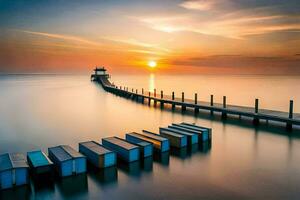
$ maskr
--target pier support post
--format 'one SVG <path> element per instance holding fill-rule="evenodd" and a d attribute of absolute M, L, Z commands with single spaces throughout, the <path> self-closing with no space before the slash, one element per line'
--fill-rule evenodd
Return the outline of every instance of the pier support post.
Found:
<path fill-rule="evenodd" d="M 122 86 L 120 86 L 119 96 L 122 96 L 123 93 Z"/>
<path fill-rule="evenodd" d="M 155 108 L 157 103 L 156 98 L 156 89 L 154 89 L 154 106 Z"/>
<path fill-rule="evenodd" d="M 160 105 L 162 109 L 164 106 L 163 95 L 163 91 L 161 89 L 161 96 Z"/>
<path fill-rule="evenodd" d="M 133 100 L 135 96 L 134 93 L 134 89 L 132 88 L 130 96 L 131 99 Z"/>
<path fill-rule="evenodd" d="M 293 119 L 293 100 L 290 100 L 289 107 L 289 119 Z M 287 130 L 291 131 L 292 129 L 292 123 L 291 122 L 287 122 L 286 126 Z"/>
<path fill-rule="evenodd" d="M 172 95 L 172 99 L 174 102 L 175 98 L 175 94 L 173 90 Z M 176 109 L 175 108 L 175 103 L 172 103 L 172 110 Z"/>
<path fill-rule="evenodd" d="M 149 90 L 148 95 L 148 104 L 150 107 L 151 103 L 151 94 Z"/>
<path fill-rule="evenodd" d="M 144 88 L 142 88 L 142 97 L 141 100 L 143 104 L 144 102 Z"/>
<path fill-rule="evenodd" d="M 257 117 L 259 109 L 259 99 L 255 99 L 255 115 L 256 115 L 253 120 L 254 125 L 258 125 L 259 123 L 259 118 Z"/>
<path fill-rule="evenodd" d="M 138 95 L 138 89 L 136 89 L 136 101 L 138 101 L 139 100 Z"/>
<path fill-rule="evenodd" d="M 195 94 L 195 101 L 194 102 L 196 106 L 198 102 L 198 97 L 196 92 Z M 199 107 L 195 106 L 194 113 L 197 114 L 199 113 Z"/>
<path fill-rule="evenodd" d="M 226 107 L 226 96 L 223 96 L 223 109 L 224 109 L 222 113 L 222 118 L 225 119 L 227 118 L 227 112 L 225 111 Z"/>
<path fill-rule="evenodd" d="M 210 106 L 213 107 L 214 103 L 214 96 L 212 95 L 210 95 Z M 213 108 L 211 108 L 211 115 L 213 115 Z"/>
<path fill-rule="evenodd" d="M 182 111 L 185 111 L 186 110 L 186 106 L 184 104 L 183 106 L 184 100 L 184 92 L 182 92 Z"/>

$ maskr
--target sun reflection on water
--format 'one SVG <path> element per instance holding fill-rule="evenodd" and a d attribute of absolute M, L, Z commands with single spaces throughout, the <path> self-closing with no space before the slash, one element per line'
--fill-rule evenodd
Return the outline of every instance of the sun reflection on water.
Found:
<path fill-rule="evenodd" d="M 149 90 L 150 92 L 154 92 L 155 86 L 155 76 L 152 72 L 149 76 Z"/>

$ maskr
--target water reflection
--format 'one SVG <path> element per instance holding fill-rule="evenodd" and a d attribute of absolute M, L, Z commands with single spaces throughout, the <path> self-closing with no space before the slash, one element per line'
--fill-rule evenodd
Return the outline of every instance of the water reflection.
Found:
<path fill-rule="evenodd" d="M 117 165 L 119 169 L 126 173 L 128 175 L 133 177 L 138 178 L 141 176 L 141 172 L 140 161 L 130 162 L 130 163 L 120 160 L 119 159 Z"/>
<path fill-rule="evenodd" d="M 198 152 L 200 147 L 200 144 L 194 144 L 190 146 L 188 146 L 188 154 L 192 155 Z"/>
<path fill-rule="evenodd" d="M 183 159 L 187 158 L 188 154 L 187 151 L 187 147 L 182 147 L 184 148 L 171 148 L 170 152 L 172 156 L 173 156 Z"/>
<path fill-rule="evenodd" d="M 79 175 L 67 177 L 62 178 L 57 181 L 57 186 L 59 190 L 59 191 L 64 198 L 68 198 L 77 197 L 83 195 L 88 192 L 88 186 L 87 175 L 85 174 L 81 174 Z"/>
<path fill-rule="evenodd" d="M 209 153 L 211 149 L 211 145 L 212 145 L 211 141 L 205 141 L 207 142 L 203 142 L 199 143 L 199 147 L 198 145 L 199 149 L 199 151 L 203 153 Z"/>
<path fill-rule="evenodd" d="M 150 92 L 154 92 L 155 86 L 155 76 L 152 72 L 149 76 L 149 86 L 148 87 Z"/>
<path fill-rule="evenodd" d="M 0 190 L 0 199 L 7 199 L 11 200 L 20 199 L 29 199 L 31 194 L 31 191 L 29 186 L 19 186 L 21 187 L 17 187 L 12 189 L 2 190 Z"/>
<path fill-rule="evenodd" d="M 118 171 L 116 166 L 101 169 L 91 166 L 88 167 L 89 171 L 89 175 L 98 185 L 102 187 L 104 186 L 108 186 L 110 187 L 115 186 L 117 185 L 118 175 Z"/>
<path fill-rule="evenodd" d="M 50 174 L 45 174 L 37 176 L 31 175 L 31 178 L 32 188 L 35 193 L 41 192 L 46 193 L 54 193 L 55 188 L 54 185 L 55 181 L 52 175 L 53 175 L 52 173 Z"/>
<path fill-rule="evenodd" d="M 154 152 L 153 159 L 154 161 L 159 163 L 160 164 L 164 166 L 168 166 L 169 164 L 169 157 L 170 153 L 168 152 Z"/>
<path fill-rule="evenodd" d="M 143 171 L 147 172 L 151 172 L 153 169 L 153 157 L 151 156 L 149 157 L 148 157 L 141 159 L 141 167 L 143 170 Z"/>
<path fill-rule="evenodd" d="M 190 145 L 183 148 L 174 148 L 172 147 L 170 152 L 172 156 L 174 156 L 183 160 L 189 158 L 195 154 L 199 152 L 206 153 L 208 153 L 211 147 L 211 143 L 209 142 L 200 142 L 202 143 Z"/>

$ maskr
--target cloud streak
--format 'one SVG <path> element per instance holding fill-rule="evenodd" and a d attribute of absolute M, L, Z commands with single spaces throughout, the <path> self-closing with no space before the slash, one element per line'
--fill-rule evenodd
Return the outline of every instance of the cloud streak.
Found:
<path fill-rule="evenodd" d="M 198 10 L 203 11 L 210 10 L 213 6 L 214 3 L 216 3 L 212 0 L 188 0 L 190 1 L 186 1 L 178 5 L 186 9 L 194 10 Z"/>
<path fill-rule="evenodd" d="M 57 39 L 70 41 L 80 43 L 92 45 L 101 45 L 100 43 L 91 41 L 80 37 L 68 35 L 61 34 L 57 34 L 42 32 L 31 31 L 25 30 L 18 30 L 18 31 L 29 34 L 41 36 L 49 38 L 52 38 Z"/>
<path fill-rule="evenodd" d="M 18 32 L 20 32 L 32 35 L 39 36 L 52 39 L 57 39 L 74 43 L 79 43 L 84 45 L 82 46 L 62 44 L 58 44 L 49 42 L 40 44 L 41 43 L 32 42 L 33 45 L 41 46 L 45 45 L 49 47 L 65 48 L 78 49 L 76 48 L 85 49 L 92 49 L 96 50 L 104 47 L 106 51 L 111 51 L 132 52 L 142 54 L 156 55 L 160 55 L 165 54 L 171 52 L 168 48 L 159 47 L 159 45 L 142 42 L 135 39 L 122 39 L 110 37 L 101 37 L 100 39 L 107 42 L 105 43 L 101 43 L 86 39 L 82 37 L 61 34 L 42 32 L 33 31 L 25 30 L 21 30 L 17 29 Z M 116 43 L 118 47 L 109 45 L 110 41 L 111 42 Z M 135 47 L 133 49 L 125 46 L 128 45 Z"/>
<path fill-rule="evenodd" d="M 150 18 L 152 17 L 141 17 L 140 21 L 144 23 L 151 28 L 159 31 L 168 33 L 185 32 L 191 32 L 213 36 L 216 36 L 233 39 L 244 39 L 248 36 L 253 35 L 259 35 L 268 34 L 273 32 L 286 31 L 300 31 L 300 16 L 276 15 L 270 14 L 240 13 L 236 13 L 238 14 L 224 15 L 224 17 L 219 17 L 211 19 L 195 19 L 194 15 L 187 16 L 189 15 L 180 16 L 172 18 L 158 17 Z"/>

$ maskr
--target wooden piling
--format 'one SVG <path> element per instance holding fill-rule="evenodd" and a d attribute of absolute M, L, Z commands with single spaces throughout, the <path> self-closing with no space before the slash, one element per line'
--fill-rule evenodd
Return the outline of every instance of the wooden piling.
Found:
<path fill-rule="evenodd" d="M 226 96 L 223 96 L 223 109 L 226 109 Z M 225 119 L 227 118 L 227 114 L 225 110 L 222 112 L 222 118 Z"/>
<path fill-rule="evenodd" d="M 142 95 L 141 100 L 143 104 L 144 102 L 144 88 L 142 88 Z"/>
<path fill-rule="evenodd" d="M 175 98 L 175 94 L 173 90 L 172 95 L 172 99 L 174 102 Z M 175 108 L 175 103 L 172 103 L 172 110 L 176 109 Z"/>
<path fill-rule="evenodd" d="M 293 117 L 293 100 L 290 100 L 289 109 L 289 118 L 292 119 Z"/>
<path fill-rule="evenodd" d="M 259 123 L 259 118 L 257 117 L 259 109 L 259 99 L 255 99 L 255 106 L 254 111 L 255 109 L 255 115 L 256 115 L 253 120 L 254 125 L 258 125 Z"/>
<path fill-rule="evenodd" d="M 162 109 L 164 106 L 163 95 L 163 91 L 161 89 L 161 98 L 160 105 Z"/>
<path fill-rule="evenodd" d="M 150 107 L 151 101 L 151 94 L 149 90 L 148 94 L 149 98 L 148 96 L 148 104 Z"/>
<path fill-rule="evenodd" d="M 258 113 L 259 99 L 255 99 L 255 113 L 257 114 Z"/>
<path fill-rule="evenodd" d="M 293 100 L 290 100 L 289 107 L 289 119 L 293 119 Z M 292 123 L 288 122 L 286 125 L 286 127 L 288 130 L 292 130 Z"/>
<path fill-rule="evenodd" d="M 213 106 L 214 102 L 214 98 L 213 100 L 214 96 L 212 94 L 210 97 L 210 105 Z M 211 108 L 211 115 L 213 115 L 213 110 Z"/>
<path fill-rule="evenodd" d="M 194 102 L 196 106 L 198 103 L 197 93 L 195 93 L 195 95 Z M 200 113 L 199 112 L 199 107 L 195 107 L 194 112 L 196 114 Z"/>
<path fill-rule="evenodd" d="M 154 89 L 154 98 L 155 96 L 154 101 L 154 106 L 155 108 L 157 104 L 156 95 L 156 89 Z"/>
<path fill-rule="evenodd" d="M 139 98 L 138 97 L 138 89 L 136 89 L 135 94 L 135 99 L 137 102 Z"/>
<path fill-rule="evenodd" d="M 183 104 L 185 99 L 184 98 L 184 92 L 182 92 L 182 102 Z M 186 106 L 182 104 L 182 111 L 185 111 L 186 110 Z"/>

